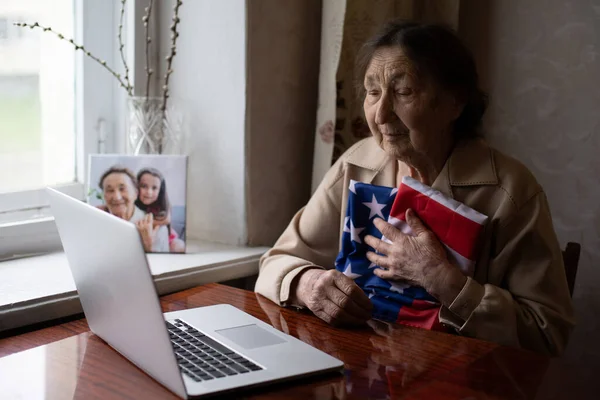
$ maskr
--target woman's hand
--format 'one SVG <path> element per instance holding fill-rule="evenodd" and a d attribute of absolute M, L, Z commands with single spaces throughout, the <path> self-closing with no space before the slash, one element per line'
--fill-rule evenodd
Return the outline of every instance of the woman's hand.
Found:
<path fill-rule="evenodd" d="M 308 269 L 301 274 L 295 292 L 295 299 L 297 303 L 310 309 L 316 316 L 333 325 L 361 325 L 371 318 L 372 304 L 366 294 L 357 286 L 353 280 L 336 270 Z"/>
<path fill-rule="evenodd" d="M 144 218 L 140 220 L 135 223 L 139 233 L 142 239 L 143 247 L 146 252 L 151 252 L 153 246 L 154 238 L 160 226 L 153 226 L 153 213 L 147 213 Z"/>
<path fill-rule="evenodd" d="M 367 234 L 364 241 L 382 255 L 367 251 L 367 258 L 375 264 L 386 269 L 375 269 L 374 274 L 383 279 L 390 280 L 399 280 L 423 287 L 432 295 L 442 301 L 441 297 L 452 300 L 458 293 L 466 281 L 466 277 L 453 265 L 448 260 L 444 248 L 433 232 L 426 228 L 422 221 L 409 209 L 406 213 L 406 221 L 414 233 L 414 237 L 403 233 L 392 225 L 378 218 L 373 222 L 380 231 L 392 243 L 388 243 Z"/>

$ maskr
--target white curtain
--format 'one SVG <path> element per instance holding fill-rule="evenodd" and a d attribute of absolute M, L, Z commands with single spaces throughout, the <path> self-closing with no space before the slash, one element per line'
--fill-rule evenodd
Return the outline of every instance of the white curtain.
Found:
<path fill-rule="evenodd" d="M 316 124 L 317 128 L 314 151 L 312 181 L 312 192 L 314 192 L 331 165 L 334 142 L 334 123 L 336 116 L 336 77 L 342 45 L 345 12 L 346 12 L 346 0 L 322 0 L 322 19 L 319 88 Z"/>

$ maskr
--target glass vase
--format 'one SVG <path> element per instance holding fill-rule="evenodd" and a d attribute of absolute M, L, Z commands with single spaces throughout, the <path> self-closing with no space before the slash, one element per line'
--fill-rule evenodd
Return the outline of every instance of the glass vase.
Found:
<path fill-rule="evenodd" d="M 184 136 L 183 113 L 174 106 L 170 98 L 163 110 L 163 99 L 159 97 L 129 97 L 128 102 L 127 150 L 129 154 L 137 155 L 144 154 L 183 154 Z"/>

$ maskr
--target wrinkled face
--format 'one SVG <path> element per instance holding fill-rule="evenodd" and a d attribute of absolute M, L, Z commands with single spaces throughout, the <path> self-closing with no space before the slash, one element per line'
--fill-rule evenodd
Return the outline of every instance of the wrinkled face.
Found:
<path fill-rule="evenodd" d="M 126 173 L 111 173 L 103 180 L 103 187 L 104 199 L 109 212 L 118 217 L 128 220 L 133 214 L 134 206 L 134 202 L 137 197 L 138 192 L 131 179 Z"/>
<path fill-rule="evenodd" d="M 413 64 L 405 55 L 402 49 L 398 46 L 380 48 L 374 54 L 365 75 L 364 83 L 366 94 L 364 102 L 364 111 L 370 130 L 378 144 L 388 153 L 399 160 L 408 161 L 414 157 L 428 156 L 436 147 L 451 140 L 453 122 L 460 114 L 462 107 L 452 96 L 437 88 L 430 79 L 417 74 Z"/>
<path fill-rule="evenodd" d="M 160 190 L 161 184 L 161 179 L 149 173 L 145 173 L 140 177 L 139 184 L 139 197 L 141 202 L 146 205 L 150 205 L 155 202 L 158 198 Z"/>

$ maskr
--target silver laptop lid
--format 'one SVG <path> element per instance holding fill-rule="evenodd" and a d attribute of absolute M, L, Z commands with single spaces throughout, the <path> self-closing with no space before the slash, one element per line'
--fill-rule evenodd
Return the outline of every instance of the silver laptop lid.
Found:
<path fill-rule="evenodd" d="M 187 397 L 182 377 L 169 339 L 160 305 L 137 228 L 133 224 L 52 189 L 48 188 L 51 207 L 58 230 L 90 329 L 120 353 L 159 382 L 181 397 Z"/>

